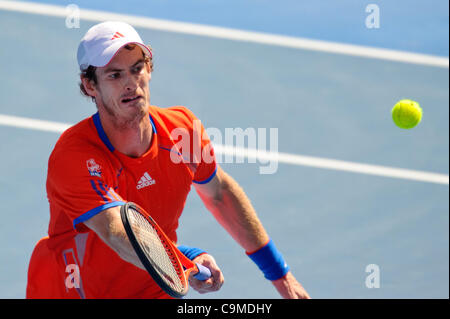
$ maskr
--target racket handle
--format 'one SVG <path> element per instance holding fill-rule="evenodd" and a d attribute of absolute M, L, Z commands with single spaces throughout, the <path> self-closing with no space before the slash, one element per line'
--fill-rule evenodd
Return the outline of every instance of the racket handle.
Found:
<path fill-rule="evenodd" d="M 203 281 L 208 279 L 211 277 L 211 273 L 209 269 L 209 268 L 206 267 L 201 265 L 201 264 L 196 263 L 197 269 L 198 269 L 198 273 L 194 275 L 194 278 L 198 279 Z"/>

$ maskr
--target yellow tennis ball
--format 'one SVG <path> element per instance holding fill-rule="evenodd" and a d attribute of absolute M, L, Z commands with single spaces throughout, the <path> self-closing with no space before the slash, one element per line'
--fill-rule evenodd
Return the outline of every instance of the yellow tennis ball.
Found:
<path fill-rule="evenodd" d="M 391 110 L 393 122 L 399 127 L 403 129 L 410 129 L 414 127 L 421 121 L 422 117 L 422 109 L 418 103 L 414 101 L 408 99 L 404 99 L 397 102 Z"/>

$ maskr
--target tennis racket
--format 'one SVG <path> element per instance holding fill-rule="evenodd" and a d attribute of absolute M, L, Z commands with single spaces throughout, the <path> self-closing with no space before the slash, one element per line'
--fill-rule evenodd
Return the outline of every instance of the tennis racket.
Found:
<path fill-rule="evenodd" d="M 191 272 L 195 272 L 194 277 L 200 280 L 205 280 L 211 277 L 211 273 L 209 269 L 199 264 L 194 263 L 181 253 L 152 218 L 143 208 L 132 202 L 128 202 L 120 209 L 121 218 L 128 237 L 135 251 L 141 262 L 154 280 L 167 294 L 175 298 L 180 298 L 187 294 L 188 288 L 188 279 Z"/>

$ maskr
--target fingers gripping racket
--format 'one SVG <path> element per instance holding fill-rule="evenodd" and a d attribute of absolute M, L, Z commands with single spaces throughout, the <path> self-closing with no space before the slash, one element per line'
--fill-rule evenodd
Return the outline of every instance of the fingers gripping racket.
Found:
<path fill-rule="evenodd" d="M 175 298 L 180 298 L 186 294 L 188 290 L 188 280 L 190 272 L 195 272 L 194 277 L 200 280 L 205 280 L 211 277 L 211 273 L 209 269 L 199 264 L 194 263 L 181 253 L 152 218 L 146 213 L 144 209 L 131 201 L 122 206 L 120 212 L 122 221 L 128 237 L 135 251 L 141 262 L 154 280 L 166 293 Z"/>

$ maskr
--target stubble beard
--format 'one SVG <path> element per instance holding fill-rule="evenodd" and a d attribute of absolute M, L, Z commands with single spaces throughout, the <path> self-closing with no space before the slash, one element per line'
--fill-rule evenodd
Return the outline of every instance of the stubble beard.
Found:
<path fill-rule="evenodd" d="M 103 107 L 108 114 L 115 129 L 118 130 L 126 130 L 138 127 L 140 122 L 148 113 L 148 106 L 142 107 L 135 106 L 135 112 L 131 113 L 128 117 L 124 118 L 123 116 L 119 116 L 116 112 L 114 112 L 113 108 L 106 103 L 102 97 L 102 103 Z"/>

